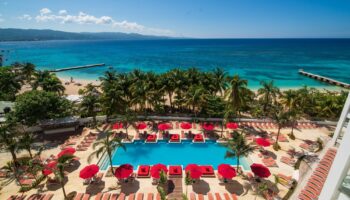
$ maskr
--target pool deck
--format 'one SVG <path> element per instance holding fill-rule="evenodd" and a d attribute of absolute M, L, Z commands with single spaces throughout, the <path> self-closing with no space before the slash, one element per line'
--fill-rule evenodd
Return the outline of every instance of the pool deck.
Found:
<path fill-rule="evenodd" d="M 118 193 L 122 192 L 128 195 L 132 193 L 144 193 L 144 200 L 148 193 L 154 193 L 155 196 L 157 192 L 156 186 L 152 184 L 152 178 L 137 178 L 135 182 L 121 185 L 117 185 L 117 179 L 114 177 L 103 177 L 102 182 L 98 184 L 89 186 L 83 185 L 83 181 L 79 176 L 79 172 L 84 166 L 88 165 L 87 158 L 93 151 L 91 146 L 85 151 L 77 151 L 74 155 L 80 158 L 80 165 L 68 173 L 68 181 L 65 186 L 67 193 L 75 191 L 79 193 L 89 193 L 93 197 L 89 199 L 94 199 L 97 193 L 102 192 Z M 183 183 L 183 193 L 187 193 L 204 194 L 204 199 L 208 199 L 206 194 L 209 192 L 213 194 L 217 193 L 221 194 L 221 198 L 224 199 L 223 193 L 236 193 L 239 199 L 254 199 L 256 195 L 252 190 L 252 186 L 250 182 L 242 179 L 243 178 L 237 175 L 230 184 L 224 184 L 220 183 L 219 179 L 214 177 L 203 178 L 197 183 L 187 186 L 184 183 L 184 177 L 182 177 Z M 300 145 L 305 140 L 314 140 L 320 138 L 327 142 L 329 138 L 327 135 L 332 131 L 324 127 L 311 129 L 295 130 L 296 141 L 288 138 L 289 142 L 278 142 L 282 148 L 278 153 L 272 149 L 272 146 L 265 148 L 269 153 L 270 151 L 278 167 L 269 167 L 271 174 L 282 174 L 288 176 L 292 176 L 294 172 L 294 168 L 281 162 L 280 158 L 287 155 L 287 149 L 294 148 L 301 151 Z M 28 196 L 35 193 L 50 193 L 54 194 L 53 199 L 63 199 L 62 191 L 60 187 L 48 187 L 44 181 L 37 189 L 33 189 L 25 194 Z M 10 195 L 17 194 L 19 188 L 14 181 L 8 182 L 6 178 L 1 181 L 3 189 L 1 190 L 0 199 L 7 199 Z M 47 158 L 52 154 L 56 155 L 61 151 L 58 145 L 57 147 L 42 152 L 42 158 Z M 0 153 L 0 166 L 5 165 L 11 158 L 10 153 Z M 256 163 L 263 163 L 258 151 L 249 156 L 250 161 Z M 278 196 L 282 197 L 288 192 L 288 188 L 278 183 Z M 84 135 L 88 134 L 91 130 L 85 128 L 80 137 L 76 139 L 78 145 L 83 139 Z M 138 134 L 134 129 L 129 129 L 129 135 L 134 137 Z M 171 133 L 179 133 L 181 129 L 175 129 L 168 131 Z M 282 129 L 282 134 L 290 133 L 290 129 Z M 274 184 L 274 176 L 270 176 L 267 180 Z M 198 127 L 191 132 L 198 133 L 202 132 Z M 97 163 L 98 159 L 94 157 L 90 163 Z M 24 151 L 19 155 L 27 155 Z M 269 130 L 269 132 L 276 132 L 276 130 Z M 260 195 L 257 199 L 263 199 Z M 135 171 L 138 166 L 134 166 Z"/>

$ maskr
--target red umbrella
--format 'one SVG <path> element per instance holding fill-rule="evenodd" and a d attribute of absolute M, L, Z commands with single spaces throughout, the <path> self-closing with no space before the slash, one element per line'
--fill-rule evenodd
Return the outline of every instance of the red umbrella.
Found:
<path fill-rule="evenodd" d="M 137 124 L 137 128 L 138 130 L 142 130 L 146 128 L 147 128 L 147 124 L 143 122 L 141 122 Z"/>
<path fill-rule="evenodd" d="M 42 171 L 43 175 L 47 176 L 48 175 L 52 173 L 54 168 L 56 168 L 57 164 L 57 162 L 55 161 L 50 161 L 52 162 L 48 163 Z"/>
<path fill-rule="evenodd" d="M 167 167 L 165 166 L 167 165 L 159 164 L 155 164 L 157 165 L 153 165 L 151 168 L 151 176 L 154 178 L 159 179 L 160 177 L 160 172 L 163 171 L 165 173 L 169 172 L 168 171 Z"/>
<path fill-rule="evenodd" d="M 171 127 L 169 124 L 165 123 L 162 123 L 158 124 L 158 129 L 162 131 L 170 129 Z"/>
<path fill-rule="evenodd" d="M 185 169 L 186 173 L 189 172 L 191 178 L 194 179 L 199 179 L 201 177 L 202 173 L 202 168 L 195 164 L 191 164 L 187 165 Z"/>
<path fill-rule="evenodd" d="M 270 141 L 264 138 L 258 137 L 260 138 L 256 138 L 255 141 L 257 144 L 258 145 L 263 147 L 267 147 L 271 145 Z"/>
<path fill-rule="evenodd" d="M 133 172 L 133 166 L 129 164 L 122 164 L 124 165 L 120 165 L 115 171 L 115 177 L 117 177 L 119 179 L 124 179 L 129 177 Z"/>
<path fill-rule="evenodd" d="M 202 126 L 202 128 L 208 131 L 212 131 L 215 127 L 214 128 L 214 124 L 210 123 L 204 123 Z"/>
<path fill-rule="evenodd" d="M 42 172 L 44 176 L 50 175 L 52 172 L 52 170 L 47 169 L 43 169 Z"/>
<path fill-rule="evenodd" d="M 230 122 L 226 124 L 226 128 L 234 130 L 238 128 L 238 124 L 233 122 Z"/>
<path fill-rule="evenodd" d="M 234 168 L 231 166 L 227 164 L 220 164 L 218 167 L 218 172 L 222 177 L 227 179 L 231 179 L 236 176 L 236 172 Z"/>
<path fill-rule="evenodd" d="M 44 167 L 52 169 L 56 167 L 57 165 L 57 161 L 52 161 L 50 162 Z"/>
<path fill-rule="evenodd" d="M 255 163 L 250 166 L 250 167 L 253 173 L 257 176 L 261 178 L 266 178 L 270 176 L 271 174 L 268 168 L 265 166 L 261 164 L 257 164 Z"/>
<path fill-rule="evenodd" d="M 192 124 L 188 122 L 182 122 L 180 125 L 180 126 L 182 129 L 186 129 L 187 130 L 192 128 Z"/>
<path fill-rule="evenodd" d="M 99 167 L 97 165 L 93 164 L 91 165 L 89 165 L 85 167 L 80 171 L 79 176 L 80 178 L 87 179 L 92 177 L 99 171 Z"/>
<path fill-rule="evenodd" d="M 113 124 L 112 128 L 113 130 L 122 129 L 123 128 L 123 124 L 120 122 L 121 123 L 115 122 L 117 123 Z"/>
<path fill-rule="evenodd" d="M 57 156 L 59 158 L 64 155 L 72 155 L 76 152 L 75 148 L 69 147 L 67 148 L 66 148 L 60 152 Z"/>

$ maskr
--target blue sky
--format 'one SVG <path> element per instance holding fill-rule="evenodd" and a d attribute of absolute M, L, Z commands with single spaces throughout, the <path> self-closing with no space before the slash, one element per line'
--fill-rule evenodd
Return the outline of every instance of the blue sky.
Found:
<path fill-rule="evenodd" d="M 136 32 L 144 34 L 180 36 L 206 38 L 256 38 L 293 37 L 297 38 L 304 37 L 350 37 L 350 0 L 0 0 L 0 28 L 22 28 L 51 29 L 76 32 L 100 32 L 105 31 Z"/>

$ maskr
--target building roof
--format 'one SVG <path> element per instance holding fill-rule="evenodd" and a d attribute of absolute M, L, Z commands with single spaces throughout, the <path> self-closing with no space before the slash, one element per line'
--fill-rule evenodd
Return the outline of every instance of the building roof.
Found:
<path fill-rule="evenodd" d="M 4 114 L 4 109 L 8 107 L 8 108 L 12 109 L 14 106 L 14 102 L 8 101 L 0 101 L 0 114 Z"/>

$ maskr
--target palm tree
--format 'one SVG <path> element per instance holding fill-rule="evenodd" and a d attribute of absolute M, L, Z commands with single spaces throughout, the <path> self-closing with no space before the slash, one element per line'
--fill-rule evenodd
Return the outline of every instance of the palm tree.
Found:
<path fill-rule="evenodd" d="M 127 140 L 128 138 L 129 140 L 128 129 L 130 126 L 136 127 L 135 121 L 136 122 L 138 120 L 136 115 L 128 108 L 126 108 L 124 113 L 121 117 L 121 121 L 123 122 L 123 127 L 125 128 Z"/>
<path fill-rule="evenodd" d="M 31 146 L 33 142 L 34 144 L 34 137 L 32 133 L 26 132 L 25 132 L 21 138 L 19 140 L 19 147 L 22 149 L 26 149 L 24 150 L 28 151 L 30 158 L 33 159 L 33 155 L 31 150 Z"/>
<path fill-rule="evenodd" d="M 245 104 L 245 95 L 247 95 L 249 93 L 247 87 L 248 81 L 240 78 L 238 75 L 235 75 L 229 82 L 229 88 L 226 90 L 225 97 L 228 101 L 228 109 L 232 111 L 235 115 L 238 115 L 240 111 L 240 110 Z"/>
<path fill-rule="evenodd" d="M 64 199 L 67 199 L 67 195 L 65 190 L 64 183 L 65 175 L 64 170 L 67 165 L 71 162 L 74 157 L 73 155 L 64 155 L 59 158 L 58 158 L 56 167 L 53 172 L 54 172 L 56 178 L 59 182 L 61 186 L 64 195 Z"/>
<path fill-rule="evenodd" d="M 97 123 L 96 118 L 99 107 L 100 109 L 100 104 L 99 93 L 95 86 L 91 84 L 88 84 L 85 88 L 85 89 L 79 91 L 79 95 L 83 95 L 82 100 L 80 104 L 80 107 L 83 113 L 87 116 L 92 116 L 93 118 L 93 123 L 95 127 Z"/>
<path fill-rule="evenodd" d="M 276 100 L 277 97 L 280 92 L 278 88 L 275 86 L 273 81 L 268 82 L 264 81 L 262 81 L 261 84 L 263 87 L 259 89 L 258 90 L 258 94 L 261 95 L 260 99 L 262 100 L 263 104 L 263 111 L 266 115 L 268 107 L 272 105 Z"/>
<path fill-rule="evenodd" d="M 12 68 L 8 67 L 0 67 L 0 100 L 3 101 L 14 101 L 16 97 L 16 95 L 20 90 L 22 86 L 23 81 L 22 80 L 17 74 L 12 71 Z"/>
<path fill-rule="evenodd" d="M 126 150 L 125 146 L 121 141 L 119 138 L 115 137 L 114 136 L 113 132 L 109 131 L 107 131 L 106 133 L 105 131 L 106 137 L 98 141 L 97 141 L 93 144 L 93 148 L 95 151 L 90 154 L 88 158 L 88 162 L 90 162 L 92 160 L 93 156 L 96 156 L 97 158 L 101 157 L 99 156 L 105 152 L 106 152 L 108 156 L 111 168 L 111 171 L 113 175 L 114 173 L 112 158 L 112 154 L 115 149 L 119 147 L 124 148 L 122 149 Z M 95 149 L 98 147 L 98 148 L 96 151 Z"/>
<path fill-rule="evenodd" d="M 280 148 L 278 141 L 280 134 L 280 130 L 287 125 L 289 116 L 290 113 L 286 111 L 285 112 L 280 104 L 275 104 L 277 105 L 272 106 L 270 110 L 270 114 L 272 119 L 274 120 L 278 127 L 277 135 L 276 136 L 276 140 L 273 146 L 273 147 L 277 152 Z"/>
<path fill-rule="evenodd" d="M 17 156 L 16 153 L 20 151 L 20 147 L 18 141 L 17 136 L 13 130 L 13 128 L 6 124 L 1 126 L 0 127 L 0 146 L 4 149 L 10 152 L 13 162 L 15 166 L 18 166 Z"/>
<path fill-rule="evenodd" d="M 35 65 L 31 63 L 26 63 L 21 65 L 22 69 L 21 67 L 21 72 L 25 79 L 28 84 L 32 79 L 33 74 L 34 76 L 35 70 Z"/>
<path fill-rule="evenodd" d="M 34 79 L 31 84 L 32 88 L 35 90 L 39 88 L 39 87 L 45 91 L 52 92 L 54 92 L 62 95 L 63 94 L 65 89 L 58 77 L 53 73 L 50 72 L 46 70 L 42 71 L 36 71 L 36 73 L 34 73 Z"/>
<path fill-rule="evenodd" d="M 281 103 L 289 113 L 289 120 L 291 123 L 291 129 L 290 138 L 294 140 L 295 139 L 294 132 L 295 122 L 296 124 L 297 119 L 299 116 L 300 112 L 299 107 L 300 109 L 300 96 L 299 96 L 297 91 L 293 90 L 287 90 L 282 93 L 281 99 Z"/>
<path fill-rule="evenodd" d="M 237 170 L 237 172 L 239 172 L 240 158 L 243 157 L 247 157 L 247 156 L 255 151 L 256 147 L 251 144 L 252 143 L 247 143 L 247 142 L 242 134 L 237 134 L 237 137 L 235 137 L 232 139 L 227 141 L 227 143 L 223 145 L 227 148 L 225 158 L 236 158 L 237 160 L 236 166 Z"/>
<path fill-rule="evenodd" d="M 226 88 L 227 86 L 226 81 L 227 77 L 227 73 L 221 68 L 215 68 L 212 72 L 212 84 L 217 92 L 219 92 L 221 96 L 223 96 L 223 92 Z"/>
<path fill-rule="evenodd" d="M 205 99 L 207 95 L 206 93 L 206 89 L 201 86 L 197 85 L 192 85 L 194 86 L 190 86 L 189 90 L 186 92 L 185 97 L 185 104 L 190 107 L 192 107 L 192 111 L 194 114 L 196 119 L 197 114 L 202 104 L 206 101 Z"/>

